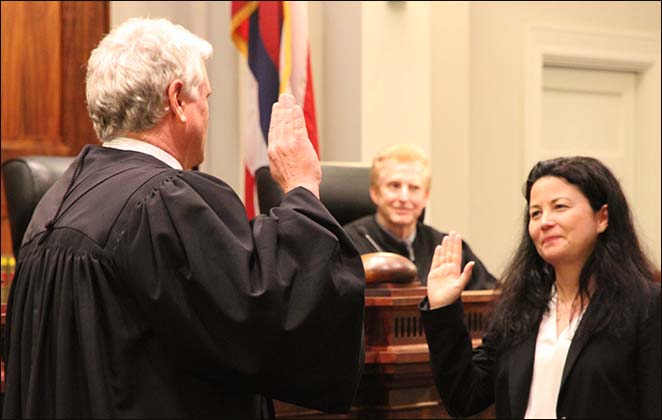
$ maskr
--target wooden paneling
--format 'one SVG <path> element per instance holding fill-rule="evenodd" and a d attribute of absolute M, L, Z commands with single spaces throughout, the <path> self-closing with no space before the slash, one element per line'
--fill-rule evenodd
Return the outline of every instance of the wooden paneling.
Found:
<path fill-rule="evenodd" d="M 108 30 L 109 15 L 107 9 L 107 2 L 64 1 L 62 5 L 62 38 L 69 40 L 63 43 L 62 49 L 63 53 L 62 64 L 63 97 L 62 106 L 62 135 L 68 145 L 77 152 L 86 144 L 98 141 L 87 113 L 85 94 L 85 85 L 86 65 L 90 54 Z"/>
<path fill-rule="evenodd" d="M 299 419 L 356 419 L 450 418 L 435 388 L 428 347 L 425 338 L 418 305 L 426 293 L 426 288 L 417 281 L 408 283 L 375 283 L 367 284 L 365 295 L 365 364 L 357 393 L 349 413 L 340 415 L 326 413 L 274 400 L 276 418 Z M 491 312 L 496 298 L 500 292 L 492 290 L 463 291 L 462 296 L 466 324 L 473 339 L 474 348 L 479 345 L 487 326 L 483 319 Z M 495 408 L 494 405 L 469 419 L 495 418 Z"/>
<path fill-rule="evenodd" d="M 56 155 L 76 155 L 84 144 L 97 142 L 85 105 L 85 78 L 86 64 L 90 53 L 109 28 L 108 1 L 44 1 L 40 2 L 2 1 L 1 6 L 2 25 L 1 30 L 1 84 L 1 140 L 2 162 L 17 156 L 33 154 Z M 11 245 L 4 193 L 2 187 L 2 254 L 11 254 Z"/>
<path fill-rule="evenodd" d="M 1 98 L 2 114 L 1 118 L 2 124 L 1 132 L 3 143 L 23 138 L 38 137 L 54 143 L 60 135 L 61 85 L 59 70 L 61 66 L 61 10 L 59 2 L 2 2 L 2 47 L 1 51 L 2 69 L 2 91 Z"/>

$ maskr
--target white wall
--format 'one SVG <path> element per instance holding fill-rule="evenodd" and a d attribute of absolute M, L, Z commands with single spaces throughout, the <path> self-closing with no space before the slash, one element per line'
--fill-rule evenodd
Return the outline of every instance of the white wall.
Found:
<path fill-rule="evenodd" d="M 361 28 L 362 4 L 358 2 L 324 2 L 322 20 L 310 25 L 323 28 L 323 44 L 315 46 L 311 42 L 311 55 L 320 50 L 323 57 L 322 67 L 326 69 L 322 81 L 326 94 L 319 95 L 316 90 L 316 102 L 323 105 L 324 113 L 318 114 L 318 118 L 324 121 L 324 126 L 320 133 L 320 154 L 323 159 L 330 160 L 361 161 L 362 105 L 361 84 L 361 59 L 362 45 Z"/>
<path fill-rule="evenodd" d="M 380 1 L 372 2 L 310 2 L 311 48 L 322 160 L 370 161 L 375 150 L 400 140 L 416 144 L 430 152 L 433 165 L 432 200 L 426 216 L 429 223 L 442 230 L 458 229 L 492 272 L 499 275 L 519 238 L 524 201 L 521 194 L 524 168 L 524 110 L 526 26 L 535 23 L 616 33 L 633 31 L 660 38 L 660 2 L 424 2 Z M 111 2 L 111 26 L 115 26 L 129 16 L 151 14 L 170 18 L 211 41 L 216 51 L 209 70 L 213 89 L 208 152 L 203 168 L 229 182 L 236 189 L 241 186 L 242 171 L 238 116 L 238 55 L 229 39 L 230 2 Z M 659 76 L 642 80 L 639 87 L 654 94 L 641 96 L 639 105 L 651 111 L 641 116 L 647 129 L 636 176 L 647 181 L 640 184 L 637 195 L 650 197 L 634 211 L 652 257 L 660 265 L 660 83 Z"/>
<path fill-rule="evenodd" d="M 430 100 L 431 96 L 430 75 L 430 21 L 429 17 L 430 3 L 426 2 L 371 1 L 362 3 L 361 37 L 361 84 L 360 91 L 362 96 L 361 113 L 361 122 L 362 160 L 370 161 L 376 152 L 384 146 L 401 142 L 412 143 L 428 151 L 430 146 Z"/>

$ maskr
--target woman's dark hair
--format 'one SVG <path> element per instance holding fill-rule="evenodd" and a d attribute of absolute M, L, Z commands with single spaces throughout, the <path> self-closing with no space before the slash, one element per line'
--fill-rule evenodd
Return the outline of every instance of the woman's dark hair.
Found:
<path fill-rule="evenodd" d="M 502 295 L 492 314 L 490 329 L 505 347 L 518 343 L 532 332 L 546 310 L 555 278 L 553 267 L 540 257 L 528 233 L 529 217 L 528 208 L 532 186 L 540 178 L 549 176 L 561 178 L 578 188 L 588 200 L 593 210 L 598 211 L 606 203 L 608 210 L 608 228 L 598 236 L 593 252 L 586 262 L 580 275 L 579 293 L 582 300 L 591 298 L 591 310 L 585 313 L 578 335 L 585 331 L 595 332 L 605 330 L 617 336 L 634 325 L 634 313 L 631 309 L 642 304 L 648 286 L 653 280 L 653 266 L 643 251 L 636 234 L 629 206 L 618 181 L 607 167 L 596 159 L 588 157 L 563 157 L 539 162 L 531 169 L 524 187 L 524 195 L 527 203 L 520 243 L 501 281 Z M 593 289 L 589 291 L 589 281 L 593 277 Z"/>

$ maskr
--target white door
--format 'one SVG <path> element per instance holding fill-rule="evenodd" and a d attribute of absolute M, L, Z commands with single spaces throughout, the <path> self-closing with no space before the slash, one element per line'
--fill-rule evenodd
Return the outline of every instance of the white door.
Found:
<path fill-rule="evenodd" d="M 634 200 L 634 180 L 635 120 L 635 104 L 636 74 L 628 72 L 544 66 L 543 70 L 541 103 L 541 134 L 538 158 L 542 159 L 560 156 L 581 155 L 595 157 L 609 166 L 622 184 L 629 200 Z"/>
<path fill-rule="evenodd" d="M 563 156 L 584 155 L 599 159 L 609 167 L 621 183 L 631 208 L 638 231 L 645 248 L 653 259 L 659 261 L 655 246 L 655 235 L 659 236 L 659 232 L 651 232 L 645 222 L 652 209 L 651 196 L 643 193 L 645 184 L 650 183 L 652 178 L 661 175 L 640 171 L 636 164 L 645 160 L 640 150 L 645 149 L 636 143 L 643 138 L 636 131 L 644 129 L 636 124 L 640 119 L 637 115 L 637 93 L 638 73 L 630 72 L 548 66 L 543 66 L 542 77 L 540 127 L 541 131 L 537 149 L 533 155 L 537 160 Z"/>

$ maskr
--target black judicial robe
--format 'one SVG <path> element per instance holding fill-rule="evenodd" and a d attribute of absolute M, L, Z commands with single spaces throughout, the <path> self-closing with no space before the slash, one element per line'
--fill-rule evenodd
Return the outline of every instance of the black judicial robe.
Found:
<path fill-rule="evenodd" d="M 362 346 L 364 275 L 360 257 L 341 227 L 315 196 L 301 186 L 286 195 L 281 206 L 249 222 L 240 199 L 226 183 L 203 173 L 175 170 L 147 154 L 86 145 L 79 174 L 72 178 L 77 160 L 41 200 L 24 237 L 9 298 L 4 354 L 7 363 L 4 417 L 126 418 L 259 417 L 259 395 L 331 412 L 347 411 L 356 391 L 363 361 Z"/>
<path fill-rule="evenodd" d="M 376 220 L 376 214 L 363 217 L 343 226 L 359 252 L 365 254 L 379 251 L 369 241 L 366 234 L 385 252 L 392 252 L 410 258 L 405 242 L 397 238 L 380 227 Z M 447 234 L 417 221 L 415 240 L 413 244 L 414 256 L 414 263 L 417 269 L 420 281 L 423 285 L 427 285 L 427 278 L 432 261 L 436 245 L 440 245 L 442 240 Z M 471 277 L 464 290 L 493 289 L 496 285 L 496 279 L 489 272 L 482 262 L 473 252 L 467 243 L 463 241 L 462 249 L 463 253 L 462 267 L 470 261 L 476 261 Z"/>

